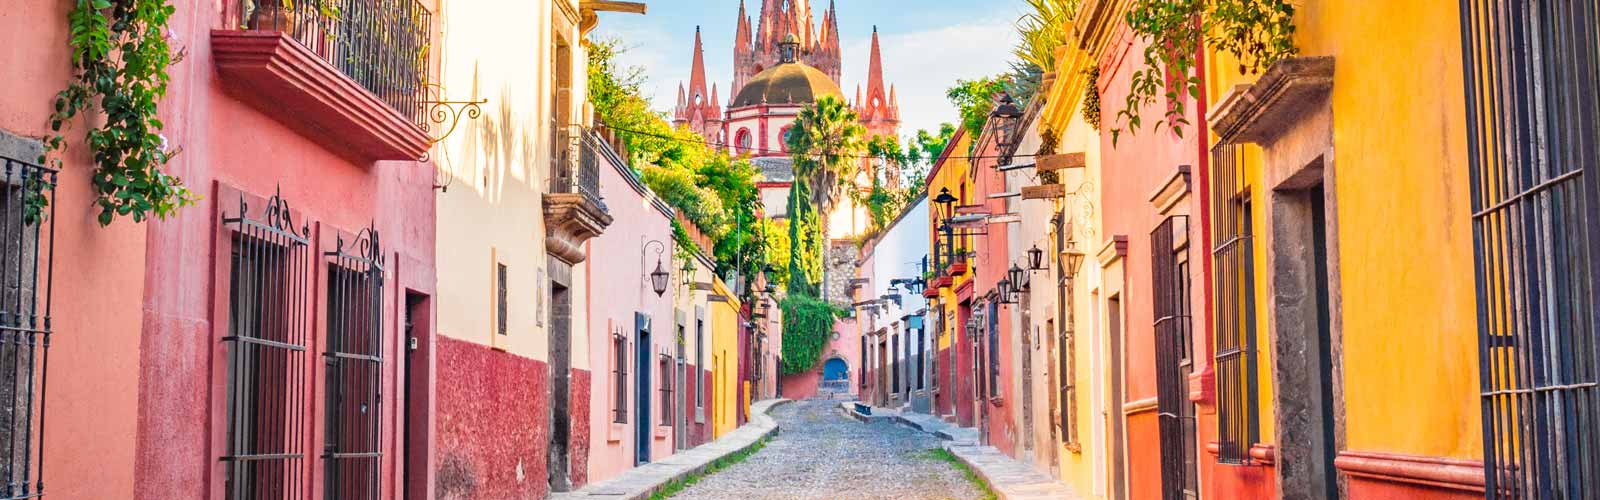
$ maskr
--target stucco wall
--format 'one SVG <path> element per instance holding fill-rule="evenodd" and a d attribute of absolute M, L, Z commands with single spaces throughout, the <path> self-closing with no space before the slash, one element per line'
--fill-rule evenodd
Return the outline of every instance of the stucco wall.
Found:
<path fill-rule="evenodd" d="M 438 498 L 452 500 L 483 498 L 541 498 L 548 490 L 546 475 L 549 426 L 547 420 L 548 367 L 544 362 L 517 356 L 508 356 L 480 344 L 443 337 L 438 340 L 440 379 L 451 381 L 450 390 L 440 392 L 438 423 Z"/>

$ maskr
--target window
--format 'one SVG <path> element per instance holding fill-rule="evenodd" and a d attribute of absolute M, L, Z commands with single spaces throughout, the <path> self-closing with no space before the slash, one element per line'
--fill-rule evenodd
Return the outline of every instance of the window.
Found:
<path fill-rule="evenodd" d="M 707 369 L 703 364 L 704 340 L 704 322 L 702 316 L 697 312 L 695 323 L 695 359 L 696 373 L 694 374 L 696 393 L 695 399 L 697 408 L 704 408 L 704 402 L 706 398 L 704 384 L 704 377 L 700 372 Z"/>
<path fill-rule="evenodd" d="M 1254 262 L 1252 242 L 1252 210 L 1248 187 L 1243 177 L 1243 145 L 1220 144 L 1212 150 L 1213 226 L 1216 247 L 1213 252 L 1215 310 L 1213 314 L 1216 334 L 1215 347 L 1219 453 L 1219 461 L 1232 464 L 1249 463 L 1249 448 L 1258 440 L 1257 375 L 1255 351 L 1256 337 L 1254 291 Z"/>
<path fill-rule="evenodd" d="M 670 355 L 662 354 L 660 362 L 660 389 L 661 403 L 660 426 L 670 426 L 674 425 L 672 400 L 673 382 L 673 361 Z"/>
<path fill-rule="evenodd" d="M 618 423 L 627 423 L 627 368 L 628 364 L 627 347 L 627 336 L 620 331 L 613 332 L 613 378 L 614 392 L 613 411 L 614 415 L 613 422 Z"/>
<path fill-rule="evenodd" d="M 1188 396 L 1188 377 L 1193 369 L 1191 323 L 1187 247 L 1182 232 L 1187 231 L 1187 216 L 1173 216 L 1167 218 L 1151 235 L 1152 269 L 1152 292 L 1154 300 L 1154 323 L 1161 468 L 1164 499 L 1194 498 L 1198 495 L 1196 463 L 1195 408 Z"/>
<path fill-rule="evenodd" d="M 900 385 L 899 360 L 895 359 L 899 351 L 899 335 L 894 333 L 891 337 L 891 347 L 889 353 L 891 367 L 888 368 L 891 374 L 891 392 L 899 392 Z"/>
<path fill-rule="evenodd" d="M 1600 68 L 1600 15 L 1593 2 L 1513 2 L 1461 0 L 1461 13 L 1467 52 L 1465 62 L 1479 336 L 1486 491 L 1489 498 L 1576 498 L 1593 495 L 1595 478 L 1600 476 L 1600 432 L 1600 404 L 1593 391 L 1600 378 L 1595 350 L 1600 330 L 1595 318 L 1596 287 L 1600 285 L 1600 234 L 1594 233 L 1600 209 L 1595 195 L 1600 164 L 1600 101 L 1595 90 L 1596 68 Z"/>
<path fill-rule="evenodd" d="M 497 263 L 495 280 L 496 282 L 496 299 L 495 303 L 496 317 L 496 331 L 499 336 L 508 336 L 508 265 L 501 263 Z"/>
<path fill-rule="evenodd" d="M 924 360 L 928 357 L 926 353 L 927 347 L 925 329 L 920 328 L 916 330 L 916 348 L 917 355 L 915 367 L 916 371 L 916 385 L 917 389 L 926 389 L 926 381 L 924 369 Z"/>
<path fill-rule="evenodd" d="M 736 154 L 741 155 L 751 153 L 753 145 L 752 136 L 748 128 L 742 128 L 735 134 Z"/>
<path fill-rule="evenodd" d="M 234 230 L 230 259 L 228 335 L 221 340 L 226 344 L 228 366 L 226 444 L 222 461 L 226 470 L 225 489 L 228 499 L 288 498 L 302 470 L 306 426 L 299 423 L 307 412 L 306 327 L 309 306 L 304 285 L 311 264 L 307 226 L 295 228 L 286 202 L 275 196 L 267 203 L 259 219 L 250 219 L 242 196 L 238 216 L 222 220 Z"/>
<path fill-rule="evenodd" d="M 0 472 L 9 488 L 3 498 L 31 498 L 43 493 L 40 471 L 44 451 L 39 435 L 44 403 L 45 367 L 50 335 L 52 265 L 48 257 L 41 261 L 40 255 L 53 255 L 54 218 L 47 214 L 31 215 L 28 207 L 55 205 L 56 172 L 46 167 L 0 156 L 5 178 L 0 186 L 0 263 L 0 310 L 0 361 L 0 421 L 9 423 L 0 426 L 0 454 Z"/>
<path fill-rule="evenodd" d="M 1002 398 L 1003 391 L 1000 385 L 1000 375 L 999 360 L 1000 356 L 999 335 L 999 327 L 998 323 L 1000 300 L 997 296 L 996 300 L 990 302 L 986 320 L 987 338 L 987 351 L 986 359 L 988 367 L 988 385 L 991 399 L 998 400 Z"/>
<path fill-rule="evenodd" d="M 383 279 L 382 258 L 378 234 L 375 229 L 366 229 L 350 245 L 340 236 L 335 250 L 326 254 L 328 258 L 326 365 L 324 464 L 324 485 L 326 498 L 378 498 L 381 449 L 379 429 L 381 376 Z"/>

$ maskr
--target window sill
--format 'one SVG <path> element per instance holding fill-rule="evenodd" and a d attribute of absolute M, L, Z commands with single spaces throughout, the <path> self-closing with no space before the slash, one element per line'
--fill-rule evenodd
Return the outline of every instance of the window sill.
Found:
<path fill-rule="evenodd" d="M 307 48 L 280 32 L 241 30 L 211 30 L 211 48 L 218 75 L 231 94 L 341 156 L 365 162 L 385 160 L 416 161 L 427 153 L 430 143 L 424 130 Z"/>
<path fill-rule="evenodd" d="M 990 404 L 996 407 L 1004 407 L 1004 397 L 993 397 L 988 400 Z"/>
<path fill-rule="evenodd" d="M 623 437 L 626 433 L 626 423 L 611 422 L 608 427 L 606 439 L 608 443 L 620 443 Z"/>
<path fill-rule="evenodd" d="M 654 430 L 654 438 L 657 440 L 664 440 L 670 437 L 672 431 L 672 427 L 668 426 L 657 426 Z"/>
<path fill-rule="evenodd" d="M 694 414 L 694 423 L 699 424 L 703 424 L 705 421 L 705 413 L 703 407 L 696 407 Z"/>

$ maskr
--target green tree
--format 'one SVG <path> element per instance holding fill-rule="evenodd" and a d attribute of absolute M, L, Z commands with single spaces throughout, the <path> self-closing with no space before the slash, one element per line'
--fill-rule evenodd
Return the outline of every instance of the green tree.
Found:
<path fill-rule="evenodd" d="M 978 134 L 983 128 L 994 105 L 997 95 L 1005 91 L 1009 75 L 1003 75 L 975 80 L 957 80 L 956 84 L 947 90 L 946 95 L 950 102 L 956 106 L 960 114 L 962 127 L 970 134 Z M 976 141 L 971 141 L 969 148 L 976 145 Z"/>
<path fill-rule="evenodd" d="M 795 178 L 789 200 L 791 252 L 789 289 L 792 293 L 797 290 L 816 295 L 826 229 L 828 220 L 827 213 L 836 199 L 840 179 L 852 179 L 866 150 L 866 131 L 855 112 L 841 98 L 825 96 L 801 110 L 786 138 L 792 161 Z"/>

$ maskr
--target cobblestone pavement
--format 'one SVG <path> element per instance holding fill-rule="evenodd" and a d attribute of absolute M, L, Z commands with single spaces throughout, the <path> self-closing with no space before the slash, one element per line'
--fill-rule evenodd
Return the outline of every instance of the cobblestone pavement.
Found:
<path fill-rule="evenodd" d="M 928 451 L 938 447 L 940 441 L 933 436 L 888 422 L 862 424 L 841 414 L 837 401 L 799 401 L 773 409 L 772 414 L 781 430 L 764 448 L 744 461 L 705 478 L 678 494 L 674 499 L 741 500 L 779 499 L 785 500 L 915 499 L 935 500 L 980 498 L 978 490 L 953 465 L 928 457 Z"/>

